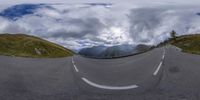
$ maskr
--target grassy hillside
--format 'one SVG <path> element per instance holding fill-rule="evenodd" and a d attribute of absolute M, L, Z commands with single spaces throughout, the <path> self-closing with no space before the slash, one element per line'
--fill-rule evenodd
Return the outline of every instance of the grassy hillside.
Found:
<path fill-rule="evenodd" d="M 175 38 L 177 39 L 171 39 L 167 40 L 162 43 L 160 43 L 157 47 L 161 46 L 165 46 L 167 44 L 171 44 L 176 46 L 182 49 L 183 52 L 195 54 L 200 54 L 200 34 L 195 34 L 191 35 L 185 35 L 177 37 Z"/>
<path fill-rule="evenodd" d="M 27 57 L 47 58 L 62 57 L 72 56 L 73 54 L 73 52 L 63 47 L 53 43 L 47 41 L 39 38 L 37 37 L 21 34 L 0 34 L 0 55 L 16 56 Z"/>
<path fill-rule="evenodd" d="M 197 35 L 188 35 L 177 37 L 176 40 L 171 40 L 170 42 L 171 44 L 176 46 L 182 49 L 183 53 L 184 52 L 195 54 L 200 54 L 200 35 L 196 34 Z"/>

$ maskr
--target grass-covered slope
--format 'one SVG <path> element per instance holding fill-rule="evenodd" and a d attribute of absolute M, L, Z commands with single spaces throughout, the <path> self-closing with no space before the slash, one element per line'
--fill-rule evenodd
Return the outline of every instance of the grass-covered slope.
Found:
<path fill-rule="evenodd" d="M 190 35 L 185 35 L 177 37 L 175 38 L 177 39 L 174 39 L 172 38 L 163 42 L 158 45 L 157 46 L 157 47 L 164 46 L 168 44 L 171 44 L 175 46 L 180 48 L 183 52 L 195 54 L 199 54 L 200 56 L 200 34 L 192 34 Z"/>
<path fill-rule="evenodd" d="M 63 47 L 53 43 L 47 41 L 39 38 L 37 37 L 21 34 L 0 34 L 0 55 L 16 56 L 25 57 L 49 58 L 63 57 L 72 56 L 73 54 L 73 52 Z"/>
<path fill-rule="evenodd" d="M 196 34 L 194 35 L 188 35 L 177 37 L 176 40 L 171 40 L 170 42 L 171 44 L 176 46 L 182 49 L 183 53 L 184 52 L 195 54 L 200 54 L 200 35 Z"/>

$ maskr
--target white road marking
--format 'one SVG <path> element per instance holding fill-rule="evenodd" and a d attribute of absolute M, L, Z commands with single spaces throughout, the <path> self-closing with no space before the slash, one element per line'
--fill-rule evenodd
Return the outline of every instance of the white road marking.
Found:
<path fill-rule="evenodd" d="M 74 60 L 72 56 L 72 62 L 74 65 Z"/>
<path fill-rule="evenodd" d="M 162 60 L 164 60 L 165 56 L 164 54 L 162 57 Z"/>
<path fill-rule="evenodd" d="M 153 74 L 153 75 L 157 75 L 163 63 L 165 56 L 165 51 L 164 49 L 163 55 L 161 61 L 158 66 L 154 73 Z"/>
<path fill-rule="evenodd" d="M 79 71 L 74 62 L 73 56 L 72 58 L 72 63 L 76 72 L 80 72 Z"/>
<path fill-rule="evenodd" d="M 164 48 L 164 50 L 162 60 L 163 61 L 165 57 L 166 52 Z"/>
<path fill-rule="evenodd" d="M 163 62 L 160 62 L 159 66 L 157 68 L 153 74 L 153 75 L 157 75 L 157 74 L 159 71 L 161 67 Z"/>
<path fill-rule="evenodd" d="M 83 81 L 92 86 L 98 88 L 112 90 L 125 90 L 137 88 L 139 87 L 136 85 L 123 86 L 117 87 L 119 86 L 112 86 L 100 85 L 92 82 L 85 78 L 82 78 Z"/>
<path fill-rule="evenodd" d="M 136 85 L 121 86 L 111 86 L 101 85 L 93 82 L 83 77 L 81 79 L 88 84 L 94 87 L 103 89 L 114 90 L 125 90 L 137 88 L 139 87 Z M 157 75 L 163 63 L 165 56 L 165 48 L 163 54 L 161 61 L 158 66 L 154 73 L 153 74 L 153 75 Z M 74 68 L 76 71 L 76 72 L 80 72 L 79 71 L 75 64 L 73 57 L 72 56 L 72 61 Z"/>
<path fill-rule="evenodd" d="M 182 51 L 182 49 L 178 47 L 174 46 L 176 50 L 177 49 L 178 51 Z"/>
<path fill-rule="evenodd" d="M 75 64 L 74 63 L 74 67 L 76 71 L 76 72 L 80 72 L 79 71 Z"/>

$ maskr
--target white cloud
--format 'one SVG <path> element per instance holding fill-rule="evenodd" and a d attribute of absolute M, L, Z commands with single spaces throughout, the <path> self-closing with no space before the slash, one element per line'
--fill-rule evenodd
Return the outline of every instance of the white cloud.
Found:
<path fill-rule="evenodd" d="M 149 3 L 149 4 L 151 3 L 152 5 L 152 3 L 161 5 L 162 4 L 173 4 L 171 3 L 176 4 L 197 4 L 199 3 L 200 5 L 200 1 L 198 0 L 94 0 L 96 1 L 92 0 L 33 0 L 35 1 L 31 0 L 0 0 L 2 4 L 15 4 L 19 3 L 17 4 L 22 3 L 92 3 L 107 2 L 113 3 L 126 4 L 136 4 L 134 3 L 141 4 L 145 4 Z"/>
<path fill-rule="evenodd" d="M 98 45 L 107 45 L 132 44 L 138 44 L 142 43 L 154 45 L 164 40 L 169 37 L 169 32 L 172 30 L 176 30 L 179 34 L 179 35 L 183 34 L 194 33 L 200 32 L 200 16 L 196 15 L 196 13 L 200 12 L 200 8 L 193 6 L 174 6 L 170 5 L 161 7 L 162 6 L 157 6 L 145 7 L 136 5 L 128 7 L 127 6 L 117 5 L 114 4 L 113 6 L 109 8 L 102 6 L 92 6 L 81 4 L 69 4 L 65 5 L 51 5 L 56 9 L 43 8 L 39 9 L 33 14 L 24 16 L 15 21 L 13 21 L 0 17 L 0 33 L 25 33 L 38 36 L 51 41 L 62 45 L 73 50 L 77 50 L 81 48 L 93 46 Z"/>

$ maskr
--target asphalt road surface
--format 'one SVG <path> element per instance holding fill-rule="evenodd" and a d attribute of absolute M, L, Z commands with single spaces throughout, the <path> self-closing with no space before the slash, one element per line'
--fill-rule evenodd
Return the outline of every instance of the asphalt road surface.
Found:
<path fill-rule="evenodd" d="M 183 53 L 177 48 L 169 45 L 161 48 L 157 48 L 145 53 L 129 57 L 114 59 L 95 59 L 85 58 L 80 56 L 68 57 L 67 58 L 41 59 L 13 57 L 0 56 L 0 100 L 200 100 L 200 56 L 196 55 Z"/>

